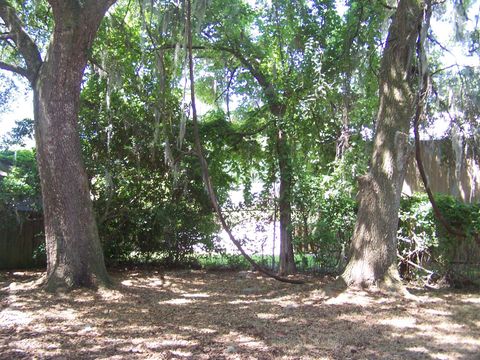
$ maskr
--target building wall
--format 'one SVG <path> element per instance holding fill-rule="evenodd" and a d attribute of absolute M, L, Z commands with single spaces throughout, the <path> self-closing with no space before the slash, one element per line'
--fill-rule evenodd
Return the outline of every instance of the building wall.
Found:
<path fill-rule="evenodd" d="M 479 160 L 475 153 L 475 149 L 462 141 L 457 139 L 443 139 L 441 140 L 421 141 L 422 158 L 423 163 L 428 179 L 430 187 L 433 193 L 440 193 L 449 194 L 467 203 L 480 202 L 480 171 Z M 424 188 L 416 164 L 415 156 L 412 154 L 407 167 L 407 171 L 403 188 L 403 193 L 410 195 L 415 192 L 423 192 Z"/>

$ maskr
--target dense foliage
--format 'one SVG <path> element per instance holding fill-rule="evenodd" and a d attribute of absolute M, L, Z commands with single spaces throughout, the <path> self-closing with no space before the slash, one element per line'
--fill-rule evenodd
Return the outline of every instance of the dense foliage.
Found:
<path fill-rule="evenodd" d="M 357 177 L 367 172 L 378 102 L 378 72 L 387 29 L 395 9 L 379 1 L 347 1 L 344 7 L 334 0 L 302 1 L 242 1 L 198 0 L 193 2 L 193 44 L 197 97 L 200 103 L 200 134 L 215 187 L 230 224 L 237 225 L 253 220 L 264 231 L 270 224 L 279 222 L 281 205 L 288 205 L 291 215 L 287 230 L 292 234 L 297 263 L 337 273 L 345 266 L 356 217 Z M 219 228 L 204 187 L 193 139 L 189 98 L 190 86 L 186 80 L 185 4 L 166 1 L 135 1 L 119 0 L 104 20 L 90 55 L 82 86 L 79 129 L 83 153 L 106 260 L 111 263 L 138 262 L 161 262 L 169 265 L 190 264 L 195 250 L 221 251 L 218 241 Z M 473 249 L 480 226 L 480 206 L 463 204 L 447 196 L 437 197 L 441 211 L 451 224 L 468 234 L 464 243 L 448 235 L 434 217 L 425 195 L 403 198 L 399 230 L 399 251 L 402 273 L 408 279 L 426 273 L 448 274 L 456 270 L 455 263 L 466 261 L 463 256 Z M 478 131 L 480 76 L 477 68 L 453 66 L 443 69 L 444 47 L 430 30 L 432 92 L 427 105 L 429 123 L 448 116 L 450 126 L 478 154 Z M 0 161 L 8 175 L 0 181 L 0 205 L 3 212 L 15 213 L 15 206 L 27 201 L 34 211 L 40 211 L 38 176 L 32 151 L 8 151 L 0 153 Z M 46 1 L 11 1 L 26 28 L 44 51 L 52 25 L 50 9 Z M 470 56 L 478 56 L 478 29 L 457 28 L 457 43 L 469 48 Z M 25 136 L 33 136 L 32 120 L 22 120 L 2 145 L 6 148 L 21 144 Z M 21 66 L 10 44 L 1 41 L 1 59 Z M 2 77 L 8 91 L 0 92 L 0 107 L 7 103 L 14 84 Z M 441 19 L 448 15 L 446 4 L 435 7 L 434 18 Z M 232 190 L 240 190 L 241 200 L 231 201 Z M 460 5 L 455 2 L 455 14 L 461 18 Z M 280 195 L 280 184 L 289 187 Z M 264 262 L 275 267 L 275 259 Z M 248 247 L 249 239 L 241 239 Z"/>
<path fill-rule="evenodd" d="M 436 195 L 436 202 L 449 224 L 455 228 L 460 229 L 468 235 L 466 239 L 460 238 L 447 232 L 442 224 L 434 216 L 430 202 L 425 194 L 415 194 L 414 196 L 403 197 L 398 235 L 399 241 L 400 268 L 403 276 L 408 279 L 426 276 L 431 281 L 445 276 L 454 283 L 460 281 L 478 281 L 478 258 L 479 254 L 478 247 L 480 228 L 479 216 L 480 212 L 480 204 L 466 204 L 448 195 Z M 422 267 L 414 267 L 418 264 Z"/>

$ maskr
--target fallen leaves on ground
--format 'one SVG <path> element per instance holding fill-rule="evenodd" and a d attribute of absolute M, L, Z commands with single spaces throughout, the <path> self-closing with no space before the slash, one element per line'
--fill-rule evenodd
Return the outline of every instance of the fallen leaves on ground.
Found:
<path fill-rule="evenodd" d="M 480 359 L 480 293 L 433 291 L 410 289 L 410 294 L 344 289 L 335 286 L 330 279 L 310 278 L 306 285 L 290 285 L 263 278 L 252 272 L 152 271 L 117 271 L 112 274 L 115 284 L 114 288 L 95 291 L 79 289 L 67 293 L 53 295 L 40 290 L 38 280 L 43 274 L 36 272 L 0 272 L 0 359 Z"/>

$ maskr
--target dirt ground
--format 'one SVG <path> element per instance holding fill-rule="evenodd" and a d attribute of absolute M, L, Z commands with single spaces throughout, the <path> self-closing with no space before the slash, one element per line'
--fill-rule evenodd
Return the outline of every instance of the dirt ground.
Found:
<path fill-rule="evenodd" d="M 333 287 L 324 279 L 310 278 L 307 285 L 290 285 L 259 277 L 250 272 L 166 271 L 164 275 L 156 271 L 116 271 L 112 276 L 116 285 L 114 289 L 103 289 L 98 291 L 78 290 L 54 296 L 39 290 L 37 284 L 42 274 L 37 272 L 0 272 L 0 359 L 480 359 L 480 293 L 435 291 L 410 288 L 410 295 L 396 295 L 380 291 L 345 290 Z"/>

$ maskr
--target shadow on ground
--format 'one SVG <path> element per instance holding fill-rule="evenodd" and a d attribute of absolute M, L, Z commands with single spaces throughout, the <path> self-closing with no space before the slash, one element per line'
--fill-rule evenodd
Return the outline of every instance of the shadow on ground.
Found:
<path fill-rule="evenodd" d="M 480 352 L 480 293 L 427 292 L 416 288 L 410 296 L 379 292 L 371 292 L 340 289 L 322 279 L 315 279 L 304 285 L 289 285 L 258 277 L 253 273 L 182 271 L 161 273 L 154 271 L 125 271 L 112 274 L 117 286 L 112 290 L 89 291 L 75 290 L 66 294 L 52 295 L 39 290 L 35 282 L 42 274 L 31 272 L 0 273 L 0 359 L 7 359 L 320 359 L 478 359 Z"/>

